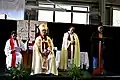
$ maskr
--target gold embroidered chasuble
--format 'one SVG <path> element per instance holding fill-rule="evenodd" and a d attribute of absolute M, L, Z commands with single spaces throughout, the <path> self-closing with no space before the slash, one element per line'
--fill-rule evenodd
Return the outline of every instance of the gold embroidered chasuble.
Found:
<path fill-rule="evenodd" d="M 58 75 L 58 71 L 56 65 L 56 61 L 53 50 L 53 43 L 51 39 L 49 39 L 51 38 L 47 36 L 46 39 L 42 39 L 42 37 L 40 36 L 38 36 L 35 41 L 35 43 L 33 47 L 33 53 L 32 64 L 32 68 L 34 72 L 34 74 L 43 73 L 47 74 L 51 73 L 55 75 Z"/>

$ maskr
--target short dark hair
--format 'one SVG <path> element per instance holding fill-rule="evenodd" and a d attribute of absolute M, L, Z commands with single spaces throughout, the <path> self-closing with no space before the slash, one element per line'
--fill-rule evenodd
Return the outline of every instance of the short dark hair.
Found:
<path fill-rule="evenodd" d="M 12 31 L 11 34 L 12 36 L 13 34 L 17 35 L 16 31 Z"/>
<path fill-rule="evenodd" d="M 70 25 L 69 31 L 72 27 L 73 29 L 73 31 L 75 31 L 75 27 L 71 26 Z"/>
<path fill-rule="evenodd" d="M 99 26 L 103 26 L 103 23 L 101 22 L 97 25 Z"/>
<path fill-rule="evenodd" d="M 98 25 L 98 27 L 102 26 L 101 27 L 104 31 L 104 27 L 102 22 L 101 21 Z"/>

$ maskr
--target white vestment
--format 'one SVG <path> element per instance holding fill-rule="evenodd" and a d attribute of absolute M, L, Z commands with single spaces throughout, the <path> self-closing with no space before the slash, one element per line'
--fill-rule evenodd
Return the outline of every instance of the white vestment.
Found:
<path fill-rule="evenodd" d="M 80 44 L 79 39 L 76 33 L 70 34 L 67 32 L 65 33 L 64 33 L 62 46 L 61 50 L 60 61 L 59 69 L 65 69 L 63 70 L 69 69 L 67 68 L 72 66 L 72 64 L 73 64 L 78 67 L 80 67 Z M 72 42 L 74 43 L 71 43 Z"/>
<path fill-rule="evenodd" d="M 7 69 L 9 69 L 9 67 L 11 67 L 11 62 L 12 62 L 11 46 L 10 46 L 10 39 L 9 40 L 7 40 L 4 51 L 5 51 L 5 55 L 6 55 L 6 67 L 7 67 Z M 14 47 L 20 49 L 24 51 L 27 50 L 27 42 L 25 44 L 22 41 L 18 41 L 18 45 L 17 44 L 16 40 L 14 40 Z M 21 54 L 20 51 L 16 50 L 16 67 L 18 64 L 21 64 L 22 61 L 22 56 Z M 19 46 L 18 46 L 19 45 Z"/>
<path fill-rule="evenodd" d="M 51 51 L 51 52 L 48 56 L 46 60 L 47 62 L 46 61 L 47 65 L 46 66 L 47 68 L 45 72 L 43 70 L 44 66 L 43 65 L 45 61 L 45 59 L 43 55 L 42 57 L 41 48 L 43 47 L 42 44 L 43 41 L 41 37 L 39 36 L 38 36 L 35 41 L 35 43 L 33 47 L 33 51 L 32 62 L 32 67 L 33 73 L 31 73 L 31 75 L 34 74 L 42 74 L 40 73 L 50 74 L 51 73 L 55 75 L 58 75 L 58 71 L 56 65 L 56 59 L 54 55 L 53 48 L 53 43 L 51 39 L 49 39 L 51 38 L 47 36 L 47 40 L 46 38 L 45 42 L 48 43 L 49 46 L 48 47 Z"/>

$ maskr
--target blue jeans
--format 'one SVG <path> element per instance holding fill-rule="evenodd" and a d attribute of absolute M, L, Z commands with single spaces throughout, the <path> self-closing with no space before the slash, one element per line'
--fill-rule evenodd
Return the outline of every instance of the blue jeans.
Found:
<path fill-rule="evenodd" d="M 93 57 L 93 69 L 97 68 L 98 66 L 98 58 L 97 57 Z M 104 60 L 102 60 L 102 63 L 104 67 Z"/>

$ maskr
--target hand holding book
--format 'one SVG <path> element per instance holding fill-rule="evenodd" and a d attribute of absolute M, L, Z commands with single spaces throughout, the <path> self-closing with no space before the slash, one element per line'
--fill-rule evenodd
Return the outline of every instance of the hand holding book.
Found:
<path fill-rule="evenodd" d="M 21 50 L 21 48 L 19 47 L 15 47 L 15 51 L 17 52 L 20 52 Z"/>

